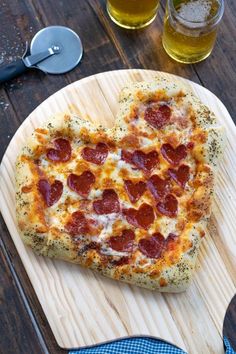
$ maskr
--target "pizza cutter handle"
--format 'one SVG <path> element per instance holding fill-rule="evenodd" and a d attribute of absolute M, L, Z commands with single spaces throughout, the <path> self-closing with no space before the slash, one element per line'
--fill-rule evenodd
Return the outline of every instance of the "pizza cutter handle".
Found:
<path fill-rule="evenodd" d="M 15 61 L 2 67 L 0 67 L 0 84 L 1 84 L 18 76 L 27 70 L 28 70 L 27 66 L 24 63 L 22 59 L 19 59 Z"/>

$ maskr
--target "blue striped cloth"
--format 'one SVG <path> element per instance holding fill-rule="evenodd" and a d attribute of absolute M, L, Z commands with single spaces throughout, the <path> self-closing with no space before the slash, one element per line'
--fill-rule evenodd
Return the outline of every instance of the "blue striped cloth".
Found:
<path fill-rule="evenodd" d="M 154 354 L 187 354 L 186 352 L 168 343 L 158 339 L 146 337 L 133 337 L 125 339 L 117 340 L 112 342 L 84 349 L 79 349 L 75 351 L 70 351 L 69 354 L 139 354 L 143 353 Z"/>
<path fill-rule="evenodd" d="M 227 338 L 225 336 L 224 339 L 224 343 L 226 351 L 226 354 L 236 354 L 236 353 L 231 346 Z"/>
<path fill-rule="evenodd" d="M 99 345 L 88 348 L 75 350 L 76 351 L 70 351 L 69 354 L 145 354 L 143 353 L 150 354 L 188 354 L 181 349 L 180 349 L 173 345 L 161 340 L 153 338 L 145 337 L 132 337 L 127 339 L 116 340 L 109 343 Z M 232 348 L 227 338 L 224 336 L 224 341 L 226 352 L 226 354 L 236 354 L 236 353 Z"/>

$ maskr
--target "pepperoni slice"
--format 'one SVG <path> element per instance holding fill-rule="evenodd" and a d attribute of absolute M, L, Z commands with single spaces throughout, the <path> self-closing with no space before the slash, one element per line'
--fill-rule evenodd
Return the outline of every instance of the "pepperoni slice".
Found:
<path fill-rule="evenodd" d="M 177 216 L 178 208 L 178 202 L 176 198 L 172 194 L 168 194 L 163 201 L 158 202 L 156 206 L 158 210 L 160 213 L 169 217 L 175 217 Z"/>
<path fill-rule="evenodd" d="M 135 235 L 133 231 L 131 230 L 123 230 L 122 233 L 122 235 L 120 236 L 111 237 L 108 242 L 109 246 L 113 249 L 120 252 L 132 252 L 134 244 Z"/>
<path fill-rule="evenodd" d="M 151 236 L 152 237 L 140 239 L 138 246 L 139 250 L 145 255 L 150 258 L 160 258 L 161 255 L 165 248 L 165 239 L 160 233 L 156 233 Z"/>
<path fill-rule="evenodd" d="M 132 160 L 133 154 L 131 152 L 124 150 L 122 150 L 121 153 L 121 159 L 126 162 L 132 164 Z"/>
<path fill-rule="evenodd" d="M 175 166 L 179 165 L 179 164 L 183 158 L 184 159 L 187 155 L 187 150 L 185 145 L 180 145 L 176 148 L 174 148 L 169 144 L 163 144 L 161 148 L 161 152 L 164 158 L 171 164 Z"/>
<path fill-rule="evenodd" d="M 169 233 L 169 234 L 166 240 L 166 249 L 170 251 L 173 251 L 175 248 L 176 247 L 177 235 L 173 234 L 174 233 Z"/>
<path fill-rule="evenodd" d="M 93 204 L 93 208 L 96 213 L 102 215 L 100 214 L 105 214 L 118 213 L 120 210 L 120 205 L 118 197 L 116 193 L 113 189 L 107 189 L 105 190 L 104 190 L 102 195 L 102 199 L 94 201 Z"/>
<path fill-rule="evenodd" d="M 83 235 L 88 233 L 89 231 L 89 227 L 88 222 L 85 217 L 83 213 L 81 211 L 77 211 L 73 213 L 72 212 L 71 219 L 65 226 L 65 229 L 69 234 L 73 236 L 80 235 L 82 234 Z"/>
<path fill-rule="evenodd" d="M 128 163 L 135 165 L 138 169 L 144 170 L 145 172 L 149 172 L 159 163 L 158 154 L 156 151 L 152 151 L 148 153 L 147 154 L 139 150 L 135 150 L 133 153 L 128 151 L 122 150 L 121 155 L 121 159 Z"/>
<path fill-rule="evenodd" d="M 153 208 L 149 205 L 145 203 L 140 206 L 138 210 L 134 209 L 135 208 L 124 209 L 123 212 L 128 222 L 132 225 L 136 227 L 140 227 L 144 229 L 148 229 L 151 224 L 153 223 L 155 218 Z"/>
<path fill-rule="evenodd" d="M 152 175 L 150 179 L 147 182 L 147 186 L 150 191 L 156 200 L 164 197 L 169 193 L 170 189 L 170 183 L 168 179 L 163 179 L 161 178 L 157 175 Z"/>
<path fill-rule="evenodd" d="M 177 183 L 183 188 L 185 188 L 185 186 L 188 180 L 189 180 L 190 174 L 190 170 L 189 166 L 185 165 L 181 165 L 178 169 L 179 170 L 170 169 L 169 168 L 168 173 L 173 180 Z"/>
<path fill-rule="evenodd" d="M 188 142 L 186 146 L 188 149 L 192 150 L 194 147 L 194 142 Z"/>
<path fill-rule="evenodd" d="M 170 121 L 171 111 L 170 107 L 166 105 L 161 105 L 163 106 L 155 107 L 148 107 L 145 112 L 144 119 L 152 126 L 157 129 L 161 129 L 162 128 Z"/>
<path fill-rule="evenodd" d="M 63 190 L 63 185 L 61 181 L 56 180 L 51 184 L 45 179 L 40 179 L 38 183 L 38 189 L 41 194 L 43 197 L 48 207 L 49 207 L 56 203 L 60 198 L 62 194 Z"/>
<path fill-rule="evenodd" d="M 84 171 L 81 175 L 71 174 L 68 176 L 67 180 L 67 184 L 69 188 L 77 193 L 81 196 L 85 198 L 87 197 L 90 191 L 92 184 L 94 184 L 95 180 L 95 176 L 89 171 Z"/>
<path fill-rule="evenodd" d="M 99 165 L 105 164 L 104 163 L 108 155 L 108 147 L 106 144 L 102 143 L 98 143 L 95 149 L 89 147 L 85 147 L 82 151 L 81 154 L 84 160 Z"/>
<path fill-rule="evenodd" d="M 46 155 L 49 160 L 56 162 L 64 162 L 68 161 L 71 157 L 71 151 L 72 153 L 70 142 L 67 140 L 63 138 L 58 138 L 53 141 L 55 148 L 52 148 L 48 149 Z"/>
<path fill-rule="evenodd" d="M 138 168 L 143 170 L 147 172 L 149 172 L 157 165 L 159 161 L 158 157 L 158 153 L 156 151 L 152 151 L 146 154 L 143 152 L 139 150 L 135 150 L 133 154 L 132 159 L 133 164 Z"/>
<path fill-rule="evenodd" d="M 145 191 L 146 189 L 146 185 L 145 183 L 141 181 L 136 183 L 133 183 L 133 182 L 129 180 L 125 180 L 124 183 L 125 189 L 128 195 L 131 202 L 134 203 L 138 201 Z"/>

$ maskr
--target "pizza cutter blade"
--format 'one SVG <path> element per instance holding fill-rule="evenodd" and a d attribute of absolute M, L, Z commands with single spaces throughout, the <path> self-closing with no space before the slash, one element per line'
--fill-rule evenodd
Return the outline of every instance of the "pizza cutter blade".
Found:
<path fill-rule="evenodd" d="M 83 50 L 82 44 L 79 36 L 69 28 L 62 26 L 49 26 L 39 31 L 32 40 L 29 51 L 28 45 L 22 58 L 3 67 L 0 67 L 0 83 L 5 82 L 17 76 L 31 68 L 35 68 L 49 74 L 62 74 L 71 70 L 76 67 L 82 58 Z"/>

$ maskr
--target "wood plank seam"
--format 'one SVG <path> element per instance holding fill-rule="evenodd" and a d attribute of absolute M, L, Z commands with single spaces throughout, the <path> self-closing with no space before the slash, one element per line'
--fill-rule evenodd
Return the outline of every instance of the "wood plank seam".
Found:
<path fill-rule="evenodd" d="M 106 34 L 113 44 L 121 58 L 124 64 L 126 64 L 127 68 L 131 68 L 132 67 L 129 62 L 129 61 L 118 40 L 116 40 L 116 37 L 114 32 L 112 28 L 110 27 L 109 26 L 109 21 L 105 16 L 102 10 L 102 9 L 101 5 L 97 5 L 97 1 L 92 1 L 95 5 L 94 7 L 89 3 L 91 2 L 88 3 L 92 10 L 102 26 Z M 98 11 L 98 12 L 93 9 L 95 8 L 95 6 Z M 98 14 L 99 12 L 100 16 L 98 16 Z"/>

